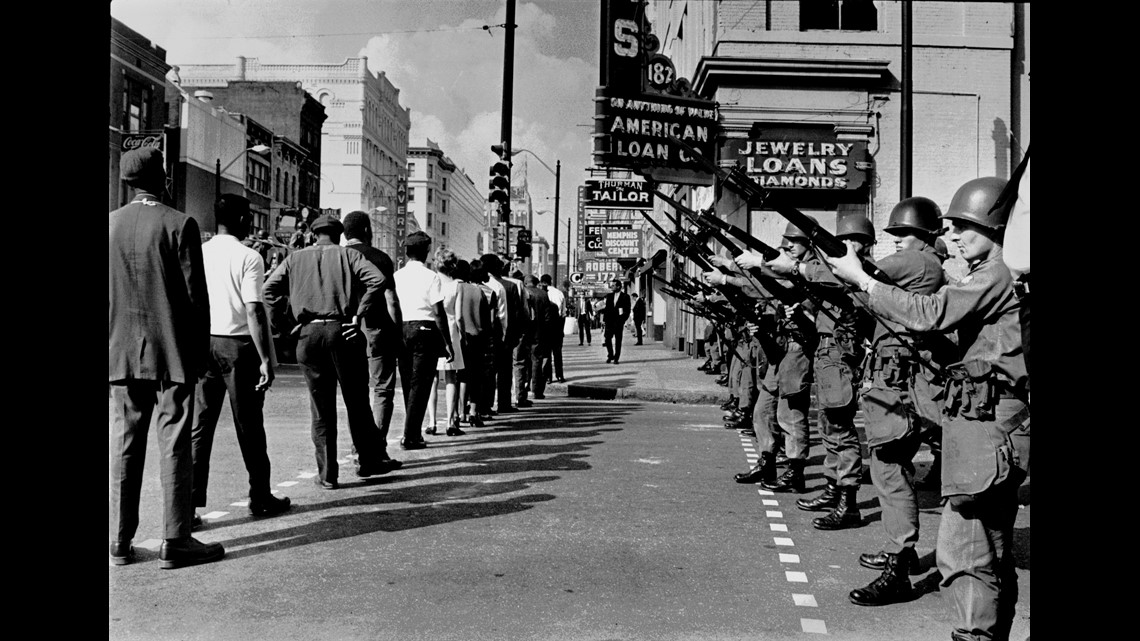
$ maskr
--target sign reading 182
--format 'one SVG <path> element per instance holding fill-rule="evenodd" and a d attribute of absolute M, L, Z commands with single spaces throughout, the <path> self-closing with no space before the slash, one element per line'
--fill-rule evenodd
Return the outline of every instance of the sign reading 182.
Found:
<path fill-rule="evenodd" d="M 674 63 L 667 57 L 660 54 L 655 54 L 648 59 L 646 67 L 647 79 L 650 85 L 659 90 L 663 90 L 671 84 L 676 78 L 676 73 Z"/>

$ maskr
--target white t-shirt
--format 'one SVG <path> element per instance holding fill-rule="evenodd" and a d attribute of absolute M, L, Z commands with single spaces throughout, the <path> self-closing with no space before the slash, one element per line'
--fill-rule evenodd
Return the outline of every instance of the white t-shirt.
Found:
<path fill-rule="evenodd" d="M 405 265 L 394 273 L 395 286 L 404 322 L 415 321 L 436 321 L 435 304 L 444 301 L 439 274 L 427 268 L 421 261 L 409 260 Z"/>
<path fill-rule="evenodd" d="M 245 307 L 246 303 L 263 302 L 264 263 L 262 257 L 254 250 L 241 244 L 235 236 L 222 234 L 213 237 L 202 245 L 205 276 L 210 306 L 210 334 L 222 336 L 251 336 Z"/>
<path fill-rule="evenodd" d="M 559 313 L 559 317 L 565 317 L 565 295 L 560 290 L 553 286 L 550 286 L 545 289 L 551 302 L 558 306 Z"/>

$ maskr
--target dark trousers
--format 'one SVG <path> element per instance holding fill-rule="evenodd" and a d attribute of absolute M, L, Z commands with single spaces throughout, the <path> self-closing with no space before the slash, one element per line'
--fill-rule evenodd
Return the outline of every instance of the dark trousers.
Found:
<path fill-rule="evenodd" d="M 497 407 L 500 412 L 513 406 L 511 393 L 514 376 L 514 345 L 508 344 L 498 345 L 496 352 L 495 365 L 497 389 Z"/>
<path fill-rule="evenodd" d="M 534 344 L 531 350 L 529 371 L 530 377 L 530 389 L 537 396 L 544 395 L 546 385 L 547 377 L 546 373 L 550 366 L 551 348 L 548 344 L 542 342 Z"/>
<path fill-rule="evenodd" d="M 564 335 L 560 333 L 552 338 L 550 355 L 544 361 L 543 371 L 544 379 L 549 382 L 555 379 L 561 380 L 564 379 L 563 372 L 562 355 L 562 351 Z M 552 364 L 553 366 L 553 378 L 552 375 Z"/>
<path fill-rule="evenodd" d="M 635 317 L 634 322 L 635 332 L 636 338 L 638 343 L 641 343 L 643 339 L 643 325 L 645 321 L 645 317 L 639 318 L 641 319 Z"/>
<path fill-rule="evenodd" d="M 193 466 L 191 450 L 191 426 L 194 403 L 195 385 L 143 380 L 116 381 L 111 385 L 114 415 L 110 447 L 111 463 L 110 536 L 112 541 L 128 542 L 133 539 L 139 524 L 139 507 L 146 451 L 146 442 L 152 416 L 157 412 L 155 419 L 164 507 L 164 539 L 179 539 L 191 536 Z"/>
<path fill-rule="evenodd" d="M 297 357 L 310 394 L 311 430 L 319 476 L 322 481 L 337 482 L 339 469 L 336 450 L 337 422 L 336 394 L 338 382 L 346 408 L 351 440 L 359 455 L 358 463 L 363 466 L 369 466 L 381 461 L 384 449 L 379 432 L 373 420 L 368 400 L 368 369 L 365 351 L 365 339 L 360 333 L 350 339 L 343 338 L 340 322 L 306 324 L 301 328 L 297 349 Z"/>
<path fill-rule="evenodd" d="M 365 328 L 364 332 L 368 343 L 369 384 L 372 389 L 372 408 L 373 420 L 379 430 L 381 444 L 384 448 L 384 457 L 387 457 L 386 448 L 390 425 L 394 410 L 394 398 L 398 360 L 397 345 L 380 331 Z"/>
<path fill-rule="evenodd" d="M 434 322 L 424 321 L 410 321 L 403 324 L 405 352 L 399 363 L 401 384 L 405 402 L 405 420 L 403 438 L 405 442 L 423 441 L 422 424 L 432 388 L 437 384 L 438 376 L 437 368 L 443 345 L 439 330 Z"/>
<path fill-rule="evenodd" d="M 620 359 L 623 330 L 623 322 L 615 321 L 616 322 L 606 324 L 604 332 L 604 341 L 608 356 L 615 360 Z"/>
<path fill-rule="evenodd" d="M 459 372 L 460 381 L 467 385 L 467 405 L 476 411 L 484 407 L 481 401 L 484 397 L 483 388 L 486 383 L 489 369 L 487 359 L 488 348 L 486 336 L 467 334 L 464 338 L 463 351 L 464 369 Z M 465 416 L 470 413 L 468 407 L 460 407 L 460 413 Z"/>
<path fill-rule="evenodd" d="M 591 344 L 591 328 L 592 318 L 584 314 L 578 315 L 579 339 L 581 345 L 583 341 L 587 344 Z"/>
<path fill-rule="evenodd" d="M 198 382 L 191 441 L 194 470 L 193 505 L 200 508 L 206 505 L 212 447 L 217 424 L 222 410 L 224 397 L 228 394 L 238 443 L 248 475 L 250 499 L 259 500 L 270 497 L 270 470 L 263 416 L 264 392 L 255 389 L 260 377 L 261 360 L 251 336 L 211 336 L 211 351 L 206 373 Z"/>
<path fill-rule="evenodd" d="M 514 386 L 518 401 L 526 400 L 530 384 L 533 346 L 533 339 L 524 337 L 515 348 L 513 352 L 513 361 Z"/>

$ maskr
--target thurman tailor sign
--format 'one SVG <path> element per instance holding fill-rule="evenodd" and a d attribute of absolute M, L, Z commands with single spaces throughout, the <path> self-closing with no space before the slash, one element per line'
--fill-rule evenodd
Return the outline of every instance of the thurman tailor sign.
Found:
<path fill-rule="evenodd" d="M 595 161 L 601 165 L 632 168 L 658 166 L 676 169 L 700 170 L 700 164 L 679 146 L 670 141 L 670 137 L 683 141 L 696 148 L 707 158 L 715 157 L 716 135 L 719 115 L 716 104 L 709 101 L 662 95 L 642 94 L 636 97 L 623 97 L 615 90 L 600 87 L 596 92 L 595 139 Z"/>
<path fill-rule="evenodd" d="M 605 228 L 602 234 L 602 243 L 605 254 L 613 258 L 638 258 L 641 254 L 641 231 L 634 229 L 625 229 Z"/>
<path fill-rule="evenodd" d="M 766 128 L 755 130 L 750 138 L 743 140 L 729 140 L 724 145 L 722 158 L 734 161 L 761 186 L 768 189 L 853 190 L 864 186 L 868 172 L 873 166 L 865 141 L 840 141 L 831 128 Z"/>
<path fill-rule="evenodd" d="M 648 183 L 641 181 L 619 180 L 601 180 L 599 181 L 587 181 L 585 188 L 585 207 L 604 209 L 653 209 L 652 195 L 648 188 Z"/>

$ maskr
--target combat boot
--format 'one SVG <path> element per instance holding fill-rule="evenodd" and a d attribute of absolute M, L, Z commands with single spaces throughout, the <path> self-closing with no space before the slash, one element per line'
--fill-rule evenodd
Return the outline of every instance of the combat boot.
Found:
<path fill-rule="evenodd" d="M 887 559 L 891 554 L 884 551 L 880 551 L 876 553 L 864 553 L 859 556 L 859 564 L 869 569 L 880 571 L 885 570 Z M 904 560 L 913 575 L 918 573 L 918 561 L 917 554 L 914 548 L 908 548 L 901 550 L 898 555 L 910 557 Z"/>
<path fill-rule="evenodd" d="M 727 374 L 723 374 L 715 381 L 718 385 L 727 387 L 728 383 L 729 375 Z"/>
<path fill-rule="evenodd" d="M 762 452 L 760 456 L 760 461 L 746 473 L 737 473 L 734 477 L 735 482 L 740 483 L 752 483 L 763 482 L 770 483 L 776 481 L 776 470 L 774 453 L 766 452 Z"/>
<path fill-rule="evenodd" d="M 705 361 L 702 365 L 697 368 L 698 371 L 706 372 L 712 368 L 713 364 L 712 360 L 710 359 Z"/>
<path fill-rule="evenodd" d="M 803 459 L 791 459 L 787 470 L 773 482 L 762 482 L 761 487 L 767 490 L 775 492 L 791 492 L 802 493 L 806 491 L 804 475 L 803 471 L 807 461 Z"/>
<path fill-rule="evenodd" d="M 834 480 L 828 479 L 826 488 L 817 497 L 809 499 L 801 499 L 797 500 L 796 504 L 799 509 L 809 511 L 828 511 L 836 507 L 839 501 L 840 492 Z"/>
<path fill-rule="evenodd" d="M 752 424 L 752 417 L 751 413 L 743 413 L 738 416 L 730 419 L 725 419 L 725 423 L 724 425 L 726 429 L 735 429 L 750 428 Z"/>
<path fill-rule="evenodd" d="M 840 494 L 837 506 L 827 515 L 813 520 L 812 524 L 816 529 L 825 530 L 835 530 L 861 526 L 861 517 L 857 504 L 857 496 L 858 486 L 844 486 L 839 489 Z"/>
<path fill-rule="evenodd" d="M 720 407 L 720 409 L 728 411 L 729 410 L 736 409 L 738 405 L 738 398 L 734 395 L 730 395 L 729 399 L 724 403 Z"/>
<path fill-rule="evenodd" d="M 886 554 L 885 567 L 881 575 L 867 586 L 853 590 L 849 594 L 849 600 L 855 604 L 865 606 L 878 606 L 909 601 L 913 596 L 913 589 L 908 575 L 911 569 L 912 557 L 917 561 L 913 549 L 907 548 L 911 550 L 911 555 L 902 554 Z"/>

